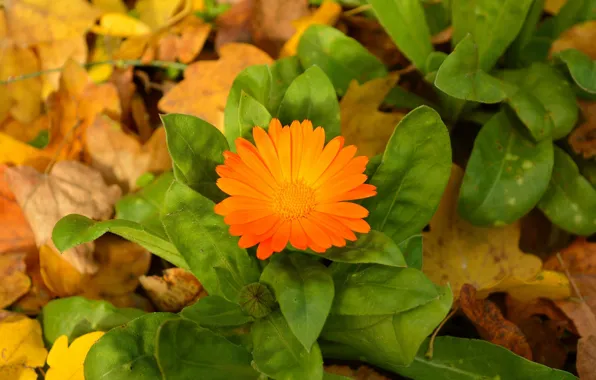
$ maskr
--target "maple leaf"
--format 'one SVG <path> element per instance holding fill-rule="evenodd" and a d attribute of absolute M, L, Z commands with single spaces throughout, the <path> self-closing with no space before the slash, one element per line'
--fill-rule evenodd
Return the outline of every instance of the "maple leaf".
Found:
<path fill-rule="evenodd" d="M 0 320 L 0 353 L 0 379 L 20 379 L 25 380 L 36 379 L 37 375 L 34 368 L 43 366 L 47 355 L 47 351 L 44 346 L 41 333 L 41 327 L 38 321 L 18 314 L 11 314 Z"/>
<path fill-rule="evenodd" d="M 163 276 L 140 276 L 140 283 L 156 306 L 158 310 L 166 312 L 177 312 L 201 298 L 208 295 L 200 283 L 193 274 L 181 268 L 171 268 L 164 270 Z"/>
<path fill-rule="evenodd" d="M 85 380 L 83 367 L 86 356 L 92 345 L 103 336 L 106 332 L 98 331 L 85 334 L 75 339 L 69 346 L 68 343 L 68 337 L 65 335 L 60 336 L 54 343 L 47 357 L 47 363 L 50 368 L 46 371 L 45 380 L 61 380 L 65 379 L 74 380 Z"/>

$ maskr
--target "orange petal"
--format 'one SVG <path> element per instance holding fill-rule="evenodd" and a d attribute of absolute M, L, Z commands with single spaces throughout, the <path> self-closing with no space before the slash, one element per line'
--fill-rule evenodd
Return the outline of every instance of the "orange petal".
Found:
<path fill-rule="evenodd" d="M 293 181 L 297 180 L 300 169 L 302 159 L 303 143 L 303 129 L 301 125 L 298 121 L 294 121 L 290 127 L 291 137 L 291 145 L 292 143 L 291 152 L 292 156 L 291 167 L 291 177 Z"/>
<path fill-rule="evenodd" d="M 377 194 L 376 188 L 374 185 L 366 184 L 361 184 L 361 185 L 349 191 L 344 193 L 328 194 L 326 196 L 322 196 L 317 200 L 322 203 L 330 203 L 362 199 L 374 196 Z"/>
<path fill-rule="evenodd" d="M 273 211 L 267 208 L 263 209 L 245 210 L 240 210 L 234 211 L 226 216 L 224 219 L 224 222 L 229 225 L 236 224 L 245 224 L 256 220 L 261 219 L 273 214 Z"/>
<path fill-rule="evenodd" d="M 305 132 L 304 137 L 303 159 L 299 171 L 299 178 L 306 178 L 313 169 L 313 163 L 317 162 L 318 158 L 322 153 L 325 141 L 325 134 L 323 128 L 319 127 L 312 132 L 309 131 L 307 123 L 306 129 L 302 132 Z"/>
<path fill-rule="evenodd" d="M 368 157 L 364 156 L 357 156 L 352 159 L 344 169 L 343 169 L 341 174 L 345 175 L 354 174 L 359 174 L 364 172 L 369 161 Z"/>
<path fill-rule="evenodd" d="M 254 140 L 263 160 L 271 173 L 275 181 L 279 183 L 282 179 L 281 169 L 277 152 L 273 143 L 271 139 L 267 133 L 260 127 L 253 128 L 253 136 Z"/>
<path fill-rule="evenodd" d="M 335 158 L 342 147 L 343 146 L 344 138 L 340 136 L 333 139 L 326 145 L 321 154 L 313 163 L 311 169 L 307 172 L 305 176 L 305 180 L 310 184 L 315 183 L 322 174 L 329 166 Z"/>
<path fill-rule="evenodd" d="M 299 221 L 309 240 L 315 244 L 325 249 L 329 248 L 331 245 L 331 240 L 323 230 L 307 218 L 303 218 Z"/>
<path fill-rule="evenodd" d="M 237 210 L 248 209 L 252 210 L 257 209 L 268 208 L 268 203 L 261 200 L 256 199 L 247 197 L 239 196 L 232 196 L 225 199 L 216 205 L 215 204 L 214 210 L 216 214 L 224 216 L 229 214 L 232 212 Z"/>
<path fill-rule="evenodd" d="M 230 232 L 233 236 L 237 236 L 245 234 L 251 234 L 259 236 L 267 232 L 279 223 L 279 217 L 274 214 L 248 223 L 242 224 L 235 224 L 230 227 Z"/>
<path fill-rule="evenodd" d="M 242 138 L 238 138 L 236 141 L 237 152 L 244 163 L 251 169 L 252 169 L 257 176 L 252 181 L 261 181 L 265 182 L 273 189 L 275 189 L 277 183 L 273 176 L 267 167 L 256 147 L 248 141 Z"/>
<path fill-rule="evenodd" d="M 270 239 L 260 243 L 257 249 L 257 257 L 261 260 L 265 260 L 269 258 L 272 255 L 273 251 L 271 247 L 271 239 Z"/>
<path fill-rule="evenodd" d="M 367 217 L 369 213 L 367 209 L 360 205 L 354 203 L 346 202 L 338 202 L 336 203 L 330 203 L 318 204 L 315 208 L 315 210 L 321 212 L 342 217 L 351 218 L 362 218 Z"/>
<path fill-rule="evenodd" d="M 313 211 L 312 213 L 313 219 L 316 219 L 319 224 L 325 226 L 329 231 L 329 229 L 336 232 L 344 239 L 352 241 L 358 240 L 357 239 L 356 235 L 344 224 L 334 217 L 330 215 L 321 212 Z"/>
<path fill-rule="evenodd" d="M 279 137 L 278 152 L 280 161 L 281 169 L 284 180 L 289 181 L 291 178 L 291 135 L 289 127 L 284 127 L 281 132 Z"/>
<path fill-rule="evenodd" d="M 269 135 L 275 147 L 277 152 L 279 152 L 279 138 L 282 130 L 282 126 L 279 120 L 275 118 L 270 121 L 270 123 L 268 129 Z"/>
<path fill-rule="evenodd" d="M 320 200 L 325 197 L 330 197 L 338 194 L 345 193 L 363 184 L 367 180 L 367 176 L 363 174 L 351 174 L 346 176 L 342 175 L 338 175 L 334 177 L 334 180 L 329 181 L 323 186 L 317 190 L 317 200 L 321 201 Z"/>
<path fill-rule="evenodd" d="M 273 235 L 271 242 L 271 246 L 274 252 L 281 252 L 287 245 L 290 236 L 291 222 L 289 221 L 284 221 L 281 225 Z"/>
<path fill-rule="evenodd" d="M 338 247 L 342 247 L 346 245 L 346 243 L 344 239 L 336 232 L 335 233 L 333 229 L 327 227 L 319 220 L 315 218 L 312 218 L 311 221 L 324 231 L 330 239 L 332 245 Z"/>
<path fill-rule="evenodd" d="M 328 168 L 315 183 L 312 187 L 317 188 L 325 185 L 327 181 L 340 172 L 350 161 L 356 153 L 357 149 L 354 145 L 350 145 L 350 146 L 343 148 L 338 154 Z"/>
<path fill-rule="evenodd" d="M 235 179 L 227 178 L 220 178 L 216 181 L 216 185 L 224 192 L 229 195 L 237 195 L 250 197 L 267 201 L 271 198 L 242 182 Z"/>
<path fill-rule="evenodd" d="M 303 229 L 298 220 L 292 220 L 291 222 L 290 243 L 297 249 L 301 249 L 303 250 L 307 248 L 308 241 L 305 233 Z"/>
<path fill-rule="evenodd" d="M 352 230 L 356 232 L 362 233 L 366 233 L 370 232 L 370 226 L 367 222 L 362 219 L 344 218 L 336 218 L 339 220 L 345 225 Z"/>
<path fill-rule="evenodd" d="M 260 242 L 260 240 L 256 235 L 248 234 L 247 235 L 243 235 L 239 240 L 238 245 L 240 248 L 245 248 L 243 249 L 249 248 L 255 245 Z"/>
<path fill-rule="evenodd" d="M 242 162 L 237 165 L 235 170 L 228 166 L 218 166 L 216 169 L 217 174 L 222 178 L 228 178 L 235 179 L 249 186 L 254 188 L 258 191 L 270 197 L 273 195 L 274 191 L 272 187 L 267 185 L 265 182 L 259 180 L 260 177 L 251 170 Z"/>

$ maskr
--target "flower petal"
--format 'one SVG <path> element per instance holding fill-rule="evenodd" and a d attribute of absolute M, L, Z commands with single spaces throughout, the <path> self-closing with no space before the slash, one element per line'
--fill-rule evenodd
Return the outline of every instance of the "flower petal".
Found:
<path fill-rule="evenodd" d="M 273 251 L 271 247 L 271 239 L 270 239 L 260 243 L 257 249 L 257 257 L 261 260 L 265 260 L 269 258 L 273 253 Z"/>
<path fill-rule="evenodd" d="M 362 218 L 367 217 L 369 213 L 367 209 L 360 205 L 354 203 L 346 202 L 338 202 L 336 203 L 332 203 L 318 204 L 315 208 L 316 211 L 322 212 L 333 215 L 349 218 Z"/>
<path fill-rule="evenodd" d="M 291 221 L 284 221 L 274 234 L 271 240 L 271 245 L 272 249 L 276 252 L 280 252 L 287 246 L 290 235 L 291 225 Z"/>

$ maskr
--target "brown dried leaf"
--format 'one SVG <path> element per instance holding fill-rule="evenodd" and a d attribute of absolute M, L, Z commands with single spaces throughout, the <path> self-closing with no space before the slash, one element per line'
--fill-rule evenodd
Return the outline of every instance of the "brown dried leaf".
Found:
<path fill-rule="evenodd" d="M 345 365 L 326 365 L 324 368 L 325 372 L 338 375 L 347 377 L 356 380 L 388 380 L 390 379 L 379 374 L 369 367 L 364 365 L 362 365 L 355 370 Z"/>
<path fill-rule="evenodd" d="M 47 70 L 61 67 L 70 59 L 79 64 L 86 63 L 88 53 L 86 40 L 83 35 L 68 39 L 52 41 L 40 43 L 36 45 L 36 50 L 40 58 L 41 70 Z M 59 88 L 60 71 L 42 75 L 43 84 L 42 91 L 42 98 L 45 99 L 52 92 Z"/>
<path fill-rule="evenodd" d="M 6 165 L 0 165 L 0 254 L 11 251 L 31 251 L 36 249 L 34 235 L 21 209 L 17 203 L 14 195 L 8 184 L 5 174 L 7 167 Z"/>
<path fill-rule="evenodd" d="M 568 138 L 568 142 L 576 153 L 587 159 L 596 156 L 596 103 L 592 101 L 588 101 L 578 100 L 578 104 L 582 111 L 585 121 L 572 131 Z"/>
<path fill-rule="evenodd" d="M 164 270 L 164 276 L 141 276 L 140 281 L 142 286 L 147 292 L 150 298 L 156 306 L 158 310 L 166 312 L 178 312 L 183 308 L 193 303 L 200 298 L 208 295 L 200 283 L 192 273 L 180 268 L 171 268 Z"/>
<path fill-rule="evenodd" d="M 216 20 L 217 32 L 215 39 L 215 45 L 216 49 L 220 49 L 225 44 L 234 42 L 241 43 L 247 43 L 251 42 L 252 38 L 250 29 L 251 25 L 251 19 L 255 4 L 255 0 L 241 0 L 234 3 L 231 8 L 224 13 L 218 16 Z"/>
<path fill-rule="evenodd" d="M 16 309 L 27 315 L 36 315 L 40 313 L 42 308 L 51 300 L 57 296 L 46 286 L 46 285 L 41 274 L 40 267 L 40 259 L 39 250 L 35 250 L 34 252 L 29 252 L 26 258 L 26 268 L 27 274 L 31 280 L 31 286 L 28 292 L 13 305 L 15 309 Z"/>
<path fill-rule="evenodd" d="M 26 272 L 25 258 L 27 254 L 23 253 L 8 253 L 4 254 L 0 254 L 0 283 L 0 309 L 9 306 L 22 296 L 27 293 L 31 285 L 31 281 L 25 272 Z"/>
<path fill-rule="evenodd" d="M 577 360 L 576 364 L 578 373 L 582 380 L 596 380 L 596 335 L 589 335 L 578 340 L 578 345 Z"/>
<path fill-rule="evenodd" d="M 109 82 L 114 84 L 115 88 L 117 89 L 118 97 L 120 101 L 121 116 L 120 121 L 125 125 L 130 125 L 132 118 L 132 100 L 136 92 L 136 86 L 133 80 L 133 66 L 126 68 L 115 68 L 109 79 Z"/>
<path fill-rule="evenodd" d="M 577 49 L 588 55 L 592 59 L 596 59 L 596 47 L 593 42 L 596 37 L 596 21 L 589 21 L 580 23 L 573 26 L 562 33 L 557 40 L 552 43 L 549 54 L 551 55 L 557 52 L 569 49 Z"/>

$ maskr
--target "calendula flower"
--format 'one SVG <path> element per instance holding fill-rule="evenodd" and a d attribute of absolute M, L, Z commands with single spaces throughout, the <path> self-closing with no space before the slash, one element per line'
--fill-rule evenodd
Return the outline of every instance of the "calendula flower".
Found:
<path fill-rule="evenodd" d="M 376 195 L 376 186 L 364 183 L 368 177 L 363 173 L 369 158 L 363 156 L 355 156 L 357 149 L 352 145 L 344 147 L 344 137 L 335 137 L 325 146 L 325 131 L 320 127 L 313 129 L 311 121 L 295 122 L 283 128 L 279 120 L 273 118 L 266 133 L 261 127 L 255 127 L 252 132 L 256 146 L 242 137 L 235 140 L 237 154 L 228 151 L 224 152 L 225 162 L 216 169 L 219 176 L 217 186 L 230 196 L 215 206 L 215 212 L 223 217 L 226 224 L 230 225 L 230 233 L 234 236 L 241 236 L 238 245 L 244 249 L 259 244 L 256 257 L 263 259 L 283 250 L 289 242 L 297 249 L 309 249 L 321 253 L 332 246 L 345 246 L 347 240 L 357 240 L 354 232 L 367 233 L 371 227 L 362 219 L 368 216 L 368 210 L 361 206 L 347 201 L 366 198 Z"/>

